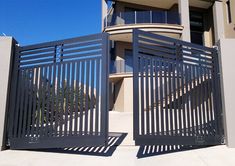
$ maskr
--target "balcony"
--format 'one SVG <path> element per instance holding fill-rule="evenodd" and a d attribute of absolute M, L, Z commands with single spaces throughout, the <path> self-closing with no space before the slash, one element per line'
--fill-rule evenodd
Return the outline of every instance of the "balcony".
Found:
<path fill-rule="evenodd" d="M 121 60 L 111 61 L 110 64 L 110 74 L 119 74 L 132 73 L 133 71 L 133 64 L 132 59 L 129 59 L 125 60 Z"/>
<path fill-rule="evenodd" d="M 117 13 L 115 14 L 111 14 L 107 16 L 104 22 L 105 25 L 104 26 L 105 28 L 113 26 L 121 25 L 136 24 L 174 24 L 178 25 L 180 24 L 180 20 L 179 13 L 177 12 L 160 10 L 158 11 L 142 11 L 124 12 Z"/>
<path fill-rule="evenodd" d="M 110 81 L 115 82 L 120 80 L 125 77 L 132 77 L 133 75 L 133 63 L 132 59 L 127 59 L 125 60 L 117 60 L 113 61 L 113 59 L 110 63 L 110 75 L 109 77 Z"/>

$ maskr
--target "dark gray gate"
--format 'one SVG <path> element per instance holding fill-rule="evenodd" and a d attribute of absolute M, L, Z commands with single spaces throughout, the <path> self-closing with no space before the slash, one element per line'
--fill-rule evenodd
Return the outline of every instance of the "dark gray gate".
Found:
<path fill-rule="evenodd" d="M 179 40 L 174 39 L 137 30 L 134 30 L 133 38 L 134 60 L 134 133 L 134 138 L 137 145 L 209 145 L 220 144 L 223 139 L 223 135 L 220 86 L 219 78 L 218 57 L 216 49 L 201 46 Z"/>
<path fill-rule="evenodd" d="M 109 72 L 108 62 L 109 58 L 108 43 L 108 33 L 99 34 L 76 38 L 22 47 L 17 48 L 16 52 L 13 79 L 11 87 L 9 128 L 8 132 L 10 143 L 10 148 L 14 149 L 51 148 L 55 148 L 85 146 L 98 146 L 107 144 L 108 132 L 108 77 Z"/>

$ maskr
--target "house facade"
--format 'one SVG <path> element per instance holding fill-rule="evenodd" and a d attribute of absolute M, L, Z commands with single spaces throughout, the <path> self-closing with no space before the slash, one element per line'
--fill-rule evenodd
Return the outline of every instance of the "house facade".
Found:
<path fill-rule="evenodd" d="M 212 0 L 144 0 L 109 0 L 111 1 L 102 0 L 102 31 L 110 34 L 111 45 L 110 56 L 111 56 L 110 63 L 110 95 L 109 99 L 110 103 L 110 110 L 113 110 L 121 112 L 133 111 L 133 70 L 132 35 L 133 29 L 139 29 L 144 31 L 162 35 L 182 40 L 209 47 L 216 45 L 220 38 L 235 38 L 235 12 L 232 7 L 235 5 L 235 1 L 233 0 L 216 1 Z"/>

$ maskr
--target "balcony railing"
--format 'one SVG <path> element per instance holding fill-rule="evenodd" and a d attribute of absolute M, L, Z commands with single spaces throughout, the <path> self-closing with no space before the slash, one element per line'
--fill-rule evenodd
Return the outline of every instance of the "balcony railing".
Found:
<path fill-rule="evenodd" d="M 104 23 L 105 24 L 104 26 L 106 27 L 118 25 L 134 24 L 149 23 L 169 24 L 180 24 L 180 19 L 179 14 L 178 12 L 168 11 L 136 11 L 132 12 L 121 12 L 117 14 L 111 14 L 106 17 Z"/>
<path fill-rule="evenodd" d="M 133 65 L 131 60 L 118 60 L 114 61 L 111 61 L 110 64 L 110 74 L 117 74 L 128 73 L 132 73 L 133 71 Z"/>

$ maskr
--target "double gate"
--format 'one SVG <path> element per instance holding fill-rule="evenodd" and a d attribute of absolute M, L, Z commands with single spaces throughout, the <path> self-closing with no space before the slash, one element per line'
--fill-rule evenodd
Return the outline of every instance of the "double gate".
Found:
<path fill-rule="evenodd" d="M 108 136 L 108 100 L 107 96 L 108 78 L 108 60 L 109 62 L 108 33 L 99 34 L 76 38 L 22 47 L 16 49 L 10 96 L 10 114 L 8 135 L 11 149 L 51 148 L 73 147 L 84 146 L 97 146 L 106 145 Z"/>
<path fill-rule="evenodd" d="M 55 148 L 89 146 L 100 146 L 107 145 L 108 137 L 108 107 L 109 47 L 109 38 L 107 33 L 88 36 L 16 48 L 10 95 L 10 108 L 8 134 L 11 149 Z M 134 132 L 134 139 L 137 145 L 211 145 L 220 144 L 223 139 L 222 117 L 218 57 L 216 49 L 209 48 L 178 40 L 134 29 L 133 36 L 133 62 Z"/>
<path fill-rule="evenodd" d="M 134 30 L 133 39 L 134 79 L 134 91 L 134 138 L 137 145 L 209 145 L 220 144 L 223 139 L 223 135 L 220 86 L 219 73 L 218 57 L 216 49 L 205 47 L 182 41 L 138 30 Z"/>

